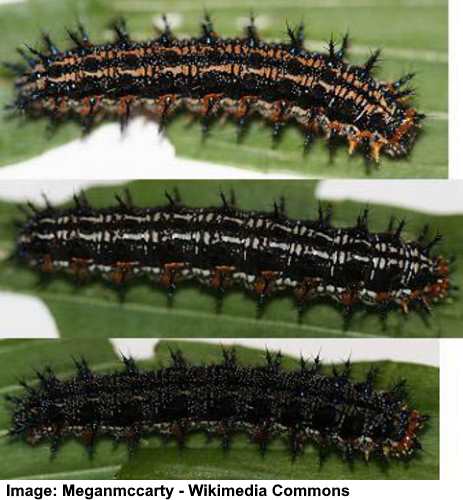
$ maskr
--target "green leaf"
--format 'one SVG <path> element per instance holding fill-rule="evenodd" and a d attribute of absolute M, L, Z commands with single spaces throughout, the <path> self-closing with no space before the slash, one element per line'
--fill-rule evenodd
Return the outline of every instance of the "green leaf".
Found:
<path fill-rule="evenodd" d="M 172 442 L 162 445 L 157 438 L 147 438 L 134 456 L 129 457 L 124 445 L 114 449 L 108 441 L 99 441 L 93 458 L 89 459 L 82 444 L 70 440 L 63 444 L 55 458 L 51 461 L 48 444 L 40 444 L 33 448 L 22 442 L 0 439 L 0 452 L 9 458 L 2 464 L 0 479 L 8 479 L 30 477 L 45 479 L 100 479 L 116 477 L 120 479 L 371 479 L 438 479 L 439 369 L 420 365 L 384 361 L 372 363 L 353 363 L 353 379 L 361 379 L 372 365 L 381 369 L 377 388 L 386 388 L 402 377 L 408 380 L 410 406 L 431 417 L 422 435 L 423 452 L 408 462 L 392 461 L 388 467 L 374 460 L 368 463 L 356 459 L 352 468 L 333 452 L 320 469 L 315 448 L 307 447 L 303 456 L 292 462 L 283 442 L 274 442 L 265 456 L 261 457 L 256 447 L 241 436 L 236 438 L 229 453 L 224 454 L 216 440 L 208 443 L 203 435 L 194 435 L 187 442 L 186 449 L 180 450 Z M 17 379 L 22 377 L 31 382 L 35 379 L 32 368 L 42 368 L 47 364 L 53 367 L 59 376 L 67 376 L 74 372 L 71 356 L 83 355 L 95 371 L 111 371 L 121 366 L 108 342 L 97 340 L 29 340 L 0 342 L 0 395 L 18 393 Z M 143 368 L 166 366 L 169 359 L 168 347 L 180 347 L 190 361 L 209 363 L 221 359 L 221 347 L 201 343 L 183 342 L 161 342 L 156 346 L 154 359 L 138 363 Z M 264 352 L 237 346 L 237 353 L 241 364 L 263 363 Z M 4 405 L 0 405 L 0 433 L 4 435 L 9 425 L 9 415 Z M 297 360 L 286 356 L 283 367 L 291 368 L 296 366 Z"/>
<path fill-rule="evenodd" d="M 264 172 L 289 171 L 311 177 L 446 178 L 448 169 L 447 136 L 447 1 L 424 3 L 420 8 L 395 0 L 378 2 L 371 0 L 371 7 L 348 1 L 336 7 L 314 7 L 310 1 L 282 2 L 271 0 L 257 10 L 256 15 L 265 16 L 266 24 L 261 31 L 262 38 L 276 40 L 285 38 L 285 22 L 296 24 L 302 19 L 306 20 L 308 44 L 314 50 L 321 50 L 332 32 L 339 41 L 347 30 L 352 38 L 350 62 L 363 62 L 377 46 L 383 49 L 383 62 L 377 72 L 378 79 L 394 80 L 410 70 L 418 73 L 414 85 L 417 89 L 416 108 L 428 115 L 423 131 L 410 157 L 402 160 L 382 159 L 380 168 L 366 166 L 360 153 L 350 158 L 344 145 L 338 147 L 332 159 L 324 139 L 317 139 L 307 156 L 302 155 L 302 134 L 293 126 L 288 127 L 277 147 L 272 147 L 271 130 L 260 120 L 255 121 L 239 147 L 236 142 L 236 127 L 231 123 L 212 126 L 209 139 L 202 141 L 200 124 L 188 125 L 190 119 L 183 115 L 174 120 L 167 129 L 167 135 L 174 145 L 178 155 L 259 170 Z M 179 30 L 182 36 L 198 33 L 199 20 L 203 14 L 204 4 L 203 0 L 139 1 L 80 0 L 78 14 L 88 27 L 94 41 L 99 42 L 109 39 L 108 22 L 122 14 L 126 19 L 135 39 L 144 39 L 154 36 L 149 18 L 166 12 L 182 14 L 183 22 Z M 75 25 L 76 10 L 73 0 L 30 0 L 26 3 L 0 7 L 0 30 L 2 37 L 0 60 L 17 61 L 14 49 L 24 43 L 39 46 L 39 28 L 45 28 L 62 47 L 66 47 L 65 28 Z M 0 118 L 0 165 L 10 164 L 33 156 L 81 136 L 78 125 L 69 124 L 63 127 L 52 137 L 46 132 L 47 122 L 43 120 L 25 123 L 21 120 L 10 120 L 4 113 Z M 237 2 L 214 2 L 212 11 L 216 29 L 224 36 L 235 36 L 242 31 L 238 26 L 255 6 L 252 0 L 241 0 Z M 0 75 L 0 106 L 11 101 L 13 93 L 13 78 L 4 70 Z M 36 24 L 38 19 L 46 19 L 46 26 Z"/>
<path fill-rule="evenodd" d="M 295 302 L 291 294 L 271 297 L 258 318 L 255 298 L 240 290 L 233 290 L 225 294 L 221 310 L 217 312 L 218 300 L 214 294 L 197 286 L 180 283 L 171 304 L 164 290 L 148 282 L 133 281 L 128 287 L 123 304 L 117 292 L 101 280 L 80 287 L 72 280 L 57 275 L 44 283 L 40 283 L 38 273 L 6 259 L 13 246 L 14 236 L 13 219 L 20 215 L 15 205 L 1 203 L 0 208 L 0 254 L 5 259 L 0 264 L 0 290 L 16 291 L 36 295 L 45 301 L 56 321 L 61 335 L 69 337 L 166 337 L 327 337 L 349 336 L 365 338 L 378 335 L 408 337 L 445 337 L 460 336 L 463 313 L 457 297 L 435 306 L 432 315 L 424 317 L 414 311 L 405 316 L 398 311 L 390 312 L 384 330 L 378 314 L 374 311 L 358 310 L 346 331 L 340 307 L 328 301 L 310 304 L 299 321 Z M 247 209 L 272 210 L 273 201 L 285 196 L 289 217 L 316 218 L 317 202 L 314 194 L 316 183 L 312 181 L 179 181 L 139 181 L 128 185 L 136 203 L 143 206 L 166 204 L 164 193 L 178 187 L 184 203 L 193 206 L 211 206 L 220 204 L 218 194 L 221 189 L 226 193 L 234 189 L 240 207 Z M 415 239 L 426 222 L 430 225 L 431 233 L 439 231 L 445 236 L 437 251 L 446 256 L 455 255 L 460 259 L 463 254 L 463 240 L 460 229 L 462 216 L 434 216 L 397 208 L 370 205 L 370 231 L 380 231 L 386 228 L 391 214 L 408 222 L 403 234 L 405 239 Z M 334 203 L 334 224 L 344 226 L 353 224 L 364 205 L 350 202 Z M 90 189 L 87 197 L 96 206 L 106 206 L 114 203 L 114 194 L 121 192 L 123 188 L 119 186 Z M 457 261 L 452 277 L 452 284 L 463 286 L 462 270 Z"/>

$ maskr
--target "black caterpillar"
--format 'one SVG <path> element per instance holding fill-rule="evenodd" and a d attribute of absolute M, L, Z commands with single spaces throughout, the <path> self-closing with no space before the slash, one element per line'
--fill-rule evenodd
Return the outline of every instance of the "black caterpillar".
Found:
<path fill-rule="evenodd" d="M 124 127 L 132 114 L 143 113 L 152 116 L 163 124 L 168 117 L 183 107 L 202 118 L 205 131 L 211 118 L 221 114 L 234 118 L 242 129 L 251 115 L 260 115 L 272 124 L 274 137 L 278 136 L 284 124 L 290 121 L 298 123 L 304 132 L 306 146 L 310 143 L 313 135 L 322 135 L 329 139 L 338 137 L 348 142 L 350 154 L 359 147 L 378 162 L 381 152 L 392 157 L 400 157 L 410 153 L 423 116 L 407 103 L 414 90 L 404 87 L 414 75 L 408 74 L 394 82 L 380 82 L 371 76 L 380 52 L 375 51 L 363 66 L 349 65 L 344 59 L 348 45 L 347 34 L 338 48 L 332 38 L 326 54 L 308 51 L 304 47 L 303 25 L 295 30 L 288 27 L 289 44 L 260 41 L 252 17 L 244 38 L 222 39 L 214 30 L 210 19 L 207 15 L 202 25 L 202 34 L 199 38 L 176 39 L 167 24 L 159 38 L 144 42 L 132 42 L 123 22 L 115 23 L 116 39 L 114 43 L 95 45 L 91 43 L 84 28 L 79 25 L 79 32 L 68 32 L 75 47 L 63 51 L 57 48 L 48 35 L 44 35 L 45 52 L 28 47 L 30 55 L 19 49 L 27 64 L 7 64 L 18 76 L 16 83 L 16 98 L 12 107 L 33 117 L 46 115 L 58 122 L 67 118 L 78 118 L 86 128 L 108 116 L 117 115 Z"/>
<path fill-rule="evenodd" d="M 397 305 L 406 313 L 410 307 L 422 307 L 429 311 L 431 303 L 444 299 L 449 291 L 449 264 L 442 256 L 431 256 L 432 246 L 440 239 L 439 235 L 429 242 L 425 241 L 426 229 L 416 241 L 404 241 L 401 237 L 404 221 L 394 227 L 393 220 L 386 232 L 372 233 L 368 231 L 368 211 L 363 212 L 353 227 L 335 228 L 330 224 L 331 210 L 320 210 L 317 220 L 288 219 L 284 211 L 284 205 L 275 205 L 274 212 L 255 212 L 238 209 L 222 195 L 223 205 L 217 208 L 192 208 L 184 206 L 168 195 L 169 203 L 165 207 L 137 208 L 127 193 L 127 199 L 118 198 L 118 206 L 106 208 L 92 208 L 83 195 L 75 198 L 75 208 L 57 209 L 49 204 L 42 210 L 31 205 L 17 238 L 16 255 L 20 260 L 45 273 L 68 272 L 82 280 L 94 276 L 102 276 L 119 286 L 131 279 L 148 277 L 172 291 L 181 280 L 193 280 L 222 293 L 231 286 L 243 287 L 253 292 L 261 303 L 273 292 L 292 291 L 301 307 L 309 301 L 321 297 L 328 297 L 343 305 L 347 314 L 357 305 L 373 306 L 384 312 Z"/>
<path fill-rule="evenodd" d="M 61 381 L 49 367 L 38 374 L 39 384 L 32 386 L 22 381 L 26 394 L 7 397 L 12 405 L 11 437 L 24 438 L 30 444 L 49 439 L 54 454 L 64 438 L 80 438 L 92 453 L 96 439 L 105 435 L 116 441 L 126 441 L 131 449 L 136 448 L 142 436 L 156 434 L 177 440 L 182 446 L 190 432 L 199 431 L 221 438 L 223 447 L 229 448 L 233 434 L 246 433 L 264 451 L 272 438 L 281 437 L 285 439 L 291 452 L 295 456 L 302 452 L 306 444 L 314 444 L 324 451 L 335 450 L 348 460 L 362 454 L 366 461 L 373 457 L 403 459 L 408 458 L 421 448 L 417 435 L 428 418 L 409 408 L 405 399 L 404 381 L 399 382 L 388 391 L 374 390 L 375 371 L 371 369 L 362 383 L 350 380 L 350 362 L 340 371 L 334 369 L 331 376 L 321 374 L 318 356 L 311 365 L 301 358 L 300 368 L 289 371 L 281 367 L 282 356 L 267 353 L 267 364 L 260 366 L 241 366 L 237 363 L 235 351 L 224 351 L 222 363 L 197 366 L 190 365 L 179 351 L 173 352 L 170 367 L 147 371 L 140 370 L 131 358 L 122 358 L 126 369 L 109 374 L 94 373 L 84 360 L 76 362 L 77 374 Z"/>

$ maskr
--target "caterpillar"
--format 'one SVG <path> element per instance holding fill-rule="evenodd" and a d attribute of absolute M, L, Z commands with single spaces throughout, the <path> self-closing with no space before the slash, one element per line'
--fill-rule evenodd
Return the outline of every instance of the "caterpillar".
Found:
<path fill-rule="evenodd" d="M 80 120 L 86 130 L 106 117 L 118 116 L 123 129 L 132 115 L 141 113 L 153 117 L 164 125 L 168 117 L 183 108 L 200 117 L 205 132 L 213 118 L 219 115 L 235 118 L 241 132 L 252 115 L 259 115 L 272 124 L 275 139 L 287 122 L 296 122 L 302 129 L 307 147 L 315 135 L 347 141 L 351 155 L 358 147 L 369 158 L 379 161 L 381 152 L 395 158 L 407 155 L 411 150 L 424 116 L 408 104 L 415 90 L 407 85 L 414 76 L 411 72 L 392 82 L 377 81 L 372 75 L 381 51 L 375 51 L 363 65 L 351 65 L 345 59 L 349 42 L 346 34 L 340 46 L 331 37 L 327 53 L 311 52 L 304 47 L 304 29 L 302 24 L 296 29 L 288 27 L 288 43 L 273 43 L 260 40 L 252 18 L 243 38 L 223 39 L 215 32 L 210 18 L 207 14 L 202 24 L 202 35 L 195 38 L 176 39 L 166 21 L 165 29 L 158 38 L 143 42 L 132 41 L 122 20 L 114 24 L 116 38 L 113 43 L 93 44 L 83 26 L 68 33 L 75 46 L 62 51 L 44 34 L 45 50 L 27 47 L 30 54 L 18 49 L 27 64 L 7 63 L 8 68 L 17 74 L 15 101 L 11 107 L 33 117 L 46 115 L 56 122 L 69 118 Z"/>
<path fill-rule="evenodd" d="M 75 362 L 77 371 L 74 376 L 60 379 L 50 367 L 38 373 L 38 385 L 22 382 L 25 394 L 6 397 L 12 406 L 11 437 L 24 439 L 32 445 L 44 440 L 50 441 L 52 453 L 56 453 L 64 438 L 80 438 L 92 454 L 96 439 L 106 436 L 118 441 L 126 441 L 133 451 L 143 436 L 154 434 L 176 439 L 183 446 L 189 433 L 199 430 L 221 438 L 223 448 L 229 448 L 233 434 L 246 433 L 264 452 L 272 438 L 281 437 L 285 439 L 292 454 L 297 456 L 309 442 L 324 450 L 335 450 L 349 461 L 359 454 L 366 460 L 376 456 L 382 459 L 408 459 L 421 448 L 417 435 L 428 418 L 416 410 L 410 409 L 406 401 L 405 381 L 400 381 L 388 391 L 374 389 L 377 371 L 371 369 L 363 382 L 356 382 L 350 379 L 351 364 L 347 361 L 341 371 L 334 368 L 331 375 L 323 374 L 318 356 L 312 364 L 301 358 L 299 368 L 292 370 L 282 369 L 282 355 L 267 352 L 265 365 L 243 366 L 238 364 L 234 350 L 223 350 L 223 362 L 197 366 L 189 364 L 180 351 L 171 351 L 172 361 L 170 367 L 142 371 L 131 358 L 123 357 L 124 369 L 106 374 L 94 373 L 84 359 Z"/>
<path fill-rule="evenodd" d="M 342 305 L 347 315 L 357 306 L 374 307 L 383 314 L 395 306 L 407 313 L 410 308 L 422 308 L 429 312 L 432 303 L 443 300 L 450 291 L 449 263 L 443 256 L 432 256 L 432 248 L 441 238 L 440 233 L 429 241 L 426 226 L 417 240 L 406 241 L 401 236 L 405 221 L 395 222 L 393 217 L 385 232 L 371 233 L 368 228 L 368 209 L 358 216 L 356 224 L 350 227 L 334 227 L 331 222 L 332 210 L 319 207 L 318 218 L 314 220 L 289 219 L 286 213 L 283 199 L 269 212 L 250 211 L 237 208 L 233 193 L 229 200 L 221 193 L 222 206 L 205 208 L 186 207 L 178 198 L 167 193 L 168 203 L 164 206 L 139 208 L 134 205 L 130 193 L 117 197 L 117 205 L 94 209 L 83 194 L 74 198 L 74 206 L 70 208 L 57 208 L 48 203 L 40 209 L 31 204 L 24 211 L 28 220 L 20 222 L 14 255 L 21 262 L 43 273 L 63 272 L 76 276 L 81 283 L 93 277 L 101 277 L 116 285 L 123 285 L 134 279 L 146 277 L 173 292 L 180 281 L 193 281 L 222 295 L 230 287 L 239 287 L 251 292 L 261 305 L 272 293 L 293 292 L 298 306 L 302 309 L 309 301 L 322 297 L 327 297 Z"/>

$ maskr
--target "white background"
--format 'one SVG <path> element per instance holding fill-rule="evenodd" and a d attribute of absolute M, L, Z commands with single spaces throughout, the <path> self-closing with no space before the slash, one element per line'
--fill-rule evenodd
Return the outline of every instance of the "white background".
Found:
<path fill-rule="evenodd" d="M 128 488 L 134 485 L 148 487 L 173 486 L 177 489 L 188 490 L 188 483 L 208 483 L 215 485 L 219 483 L 223 487 L 244 487 L 254 484 L 266 487 L 269 493 L 267 497 L 238 497 L 242 498 L 262 498 L 274 500 L 305 498 L 345 498 L 355 500 L 388 500 L 392 498 L 429 500 L 438 498 L 439 496 L 448 494 L 450 498 L 458 498 L 460 482 L 456 482 L 420 481 L 308 481 L 296 480 L 294 481 L 171 481 L 74 481 L 72 483 L 81 488 L 90 487 L 105 487 L 110 486 L 114 488 L 122 486 Z M 271 491 L 274 485 L 281 485 L 292 488 L 299 487 L 348 487 L 350 491 L 349 497 L 336 497 L 272 496 Z M 36 481 L 32 483 L 27 481 L 8 481 L 12 486 L 33 487 L 49 487 L 58 489 L 57 497 L 51 498 L 62 498 L 59 493 L 62 481 Z M 173 495 L 173 500 L 188 500 L 192 498 L 210 498 L 208 497 L 192 497 L 186 493 L 182 495 Z M 5 494 L 7 480 L 0 483 L 0 493 Z M 217 496 L 211 498 L 238 498 L 232 496 L 226 497 Z M 125 498 L 123 497 L 102 497 L 106 498 Z M 144 497 L 130 497 L 134 498 L 146 498 Z M 78 498 L 86 498 L 82 496 Z"/>

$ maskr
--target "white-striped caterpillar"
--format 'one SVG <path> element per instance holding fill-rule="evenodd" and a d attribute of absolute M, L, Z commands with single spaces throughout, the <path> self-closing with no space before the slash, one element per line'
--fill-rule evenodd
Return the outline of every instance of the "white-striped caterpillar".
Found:
<path fill-rule="evenodd" d="M 272 213 L 241 210 L 235 207 L 234 199 L 228 200 L 222 194 L 222 206 L 207 208 L 186 207 L 169 195 L 167 206 L 142 208 L 135 207 L 128 192 L 126 198 L 117 197 L 118 205 L 105 208 L 92 208 L 83 195 L 75 198 L 75 207 L 62 209 L 48 205 L 42 210 L 32 206 L 26 211 L 28 220 L 21 224 L 15 252 L 18 258 L 44 273 L 67 272 L 80 278 L 103 277 L 120 286 L 132 279 L 146 277 L 173 291 L 180 281 L 196 282 L 221 292 L 233 286 L 250 290 L 261 302 L 272 293 L 293 292 L 299 305 L 320 297 L 328 297 L 343 305 L 347 313 L 357 305 L 373 306 L 383 312 L 397 305 L 406 313 L 413 306 L 429 310 L 431 303 L 444 299 L 448 294 L 450 287 L 448 260 L 441 256 L 432 256 L 431 249 L 440 240 L 440 234 L 428 242 L 425 229 L 416 241 L 406 241 L 400 237 L 405 222 L 394 225 L 394 219 L 384 232 L 373 233 L 368 230 L 368 210 L 360 215 L 353 226 L 336 228 L 331 223 L 331 210 L 320 210 L 316 220 L 291 219 L 286 216 L 283 204 L 276 204 Z"/>

